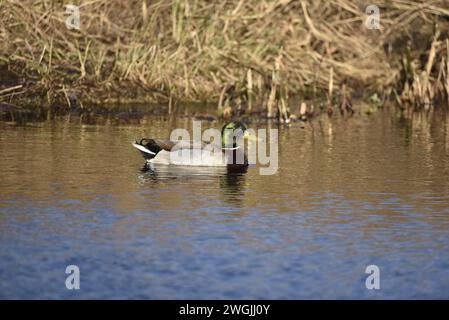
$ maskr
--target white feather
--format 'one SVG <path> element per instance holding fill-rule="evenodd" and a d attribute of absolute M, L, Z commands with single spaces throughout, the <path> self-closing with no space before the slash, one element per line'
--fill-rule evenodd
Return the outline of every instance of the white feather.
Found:
<path fill-rule="evenodd" d="M 143 152 L 153 155 L 157 154 L 149 150 L 143 146 L 139 144 L 135 143 L 131 144 L 136 148 Z"/>

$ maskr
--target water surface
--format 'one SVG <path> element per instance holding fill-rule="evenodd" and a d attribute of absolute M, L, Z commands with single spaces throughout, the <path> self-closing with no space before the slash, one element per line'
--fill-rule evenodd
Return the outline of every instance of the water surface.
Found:
<path fill-rule="evenodd" d="M 149 116 L 132 122 L 108 121 L 88 122 L 76 116 L 22 125 L 0 122 L 0 298 L 70 298 L 218 299 L 387 298 L 449 298 L 449 121 L 436 117 L 414 116 L 413 121 L 386 112 L 370 116 L 358 116 L 350 120 L 324 118 L 302 126 L 297 124 L 279 131 L 279 170 L 274 176 L 261 176 L 257 166 L 250 167 L 246 173 L 231 175 L 213 169 L 191 170 L 161 167 L 152 171 L 142 172 L 143 158 L 130 144 L 134 138 L 144 136 L 168 137 L 172 128 L 191 128 L 190 120 Z M 81 273 L 81 290 L 68 291 L 65 286 L 65 267 L 72 264 L 79 266 Z M 381 273 L 381 290 L 365 289 L 365 267 L 371 264 L 379 266 Z M 204 125 L 220 127 L 219 122 Z"/>

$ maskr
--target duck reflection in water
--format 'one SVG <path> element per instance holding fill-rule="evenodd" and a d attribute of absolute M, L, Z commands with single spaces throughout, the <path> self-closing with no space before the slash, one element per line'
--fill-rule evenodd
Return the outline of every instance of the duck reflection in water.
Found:
<path fill-rule="evenodd" d="M 149 182 L 154 183 L 165 182 L 173 180 L 178 180 L 185 181 L 189 183 L 198 182 L 213 183 L 213 181 L 218 181 L 220 190 L 226 201 L 232 203 L 233 205 L 240 204 L 244 198 L 245 180 L 248 167 L 244 166 L 210 167 L 203 167 L 164 165 L 146 163 L 140 170 L 139 179 L 144 182 Z"/>
<path fill-rule="evenodd" d="M 234 205 L 240 206 L 245 198 L 246 178 L 246 170 L 243 172 L 228 172 L 227 174 L 220 177 L 220 189 L 222 193 L 224 199 L 231 204 Z"/>

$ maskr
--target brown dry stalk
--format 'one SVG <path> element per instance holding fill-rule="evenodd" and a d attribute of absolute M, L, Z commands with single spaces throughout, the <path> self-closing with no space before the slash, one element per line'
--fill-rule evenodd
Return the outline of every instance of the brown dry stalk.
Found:
<path fill-rule="evenodd" d="M 447 98 L 448 108 L 449 106 L 449 39 L 446 39 L 446 49 L 447 53 L 446 62 L 446 88 Z"/>
<path fill-rule="evenodd" d="M 329 77 L 328 95 L 328 106 L 332 106 L 333 88 L 333 80 L 334 82 L 333 75 L 333 67 L 331 67 Z"/>
<path fill-rule="evenodd" d="M 247 74 L 247 85 L 248 103 L 248 112 L 251 112 L 252 110 L 253 98 L 253 86 L 252 73 L 251 69 L 248 69 Z"/>
<path fill-rule="evenodd" d="M 274 104 L 275 106 L 276 98 L 276 92 L 277 88 L 276 81 L 276 72 L 274 69 L 272 72 L 272 76 L 271 87 L 269 97 L 267 103 L 267 117 L 270 118 L 273 116 Z"/>
<path fill-rule="evenodd" d="M 425 70 L 422 75 L 423 79 L 421 85 L 420 94 L 423 99 L 428 99 L 428 96 L 431 94 L 429 88 L 429 78 L 434 61 L 436 53 L 436 48 L 438 44 L 438 42 L 439 32 L 437 32 L 432 42 L 431 47 L 429 51 L 428 59 L 426 65 Z"/>
<path fill-rule="evenodd" d="M 11 87 L 0 90 L 0 95 L 14 90 L 19 89 L 23 87 L 23 85 L 18 85 Z"/>

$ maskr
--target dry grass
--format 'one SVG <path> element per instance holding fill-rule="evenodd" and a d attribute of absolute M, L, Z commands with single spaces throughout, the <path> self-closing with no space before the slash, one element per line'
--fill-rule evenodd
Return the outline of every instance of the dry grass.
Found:
<path fill-rule="evenodd" d="M 202 100 L 217 101 L 225 84 L 246 84 L 251 70 L 251 96 L 264 95 L 272 89 L 267 85 L 278 58 L 279 64 L 278 76 L 286 97 L 294 93 L 326 95 L 329 89 L 329 77 L 331 71 L 335 91 L 345 81 L 345 93 L 360 88 L 381 91 L 394 85 L 400 77 L 401 66 L 395 54 L 401 54 L 407 40 L 413 41 L 421 36 L 432 41 L 432 23 L 437 22 L 447 26 L 449 11 L 448 1 L 407 1 L 401 0 L 377 1 L 381 11 L 381 30 L 370 30 L 364 27 L 366 1 L 334 0 L 297 1 L 281 0 L 271 1 L 265 0 L 193 1 L 182 0 L 164 1 L 132 1 L 104 0 L 70 1 L 81 6 L 81 29 L 77 31 L 65 28 L 64 1 L 0 0 L 0 63 L 18 75 L 16 85 L 23 85 L 22 93 L 11 96 L 11 92 L 0 93 L 0 99 L 11 101 L 22 96 L 42 98 L 49 103 L 66 100 L 67 92 L 75 92 L 83 101 L 96 103 L 151 100 Z M 449 92 L 448 70 L 444 69 L 446 82 L 443 87 Z M 424 48 L 418 46 L 411 51 L 421 54 Z M 447 34 L 441 33 L 440 38 L 447 38 Z"/>
<path fill-rule="evenodd" d="M 425 55 L 423 61 L 412 58 L 409 47 L 402 60 L 401 76 L 398 85 L 401 95 L 397 98 L 398 102 L 401 107 L 409 106 L 417 110 L 428 110 L 436 104 L 439 105 L 449 106 L 449 39 L 440 40 L 440 32 L 437 25 L 434 36 L 427 54 Z"/>

